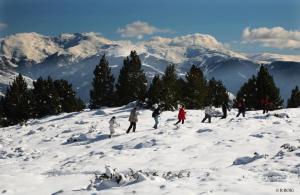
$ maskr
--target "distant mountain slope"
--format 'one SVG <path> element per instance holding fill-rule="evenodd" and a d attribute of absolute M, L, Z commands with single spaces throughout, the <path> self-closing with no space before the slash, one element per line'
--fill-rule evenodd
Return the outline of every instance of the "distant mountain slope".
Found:
<path fill-rule="evenodd" d="M 201 67 L 208 78 L 214 77 L 222 80 L 231 92 L 236 93 L 239 88 L 251 75 L 255 74 L 261 62 L 270 63 L 277 59 L 297 59 L 297 56 L 286 56 L 274 54 L 248 55 L 240 54 L 227 49 L 223 44 L 219 42 L 212 36 L 198 33 L 172 38 L 154 37 L 150 40 L 133 43 L 129 41 L 115 41 L 107 39 L 96 33 L 82 33 L 64 34 L 54 37 L 46 36 L 35 33 L 20 33 L 3 38 L 0 42 L 0 70 L 5 71 L 19 72 L 33 79 L 50 75 L 55 78 L 63 78 L 72 82 L 75 89 L 82 98 L 87 102 L 89 93 L 93 70 L 95 66 L 99 61 L 101 55 L 106 54 L 115 75 L 117 77 L 124 58 L 129 54 L 131 50 L 136 50 L 139 54 L 145 71 L 149 80 L 156 74 L 162 74 L 168 64 L 173 63 L 177 65 L 178 73 L 182 75 L 188 70 L 193 63 Z M 291 89 L 297 84 L 300 85 L 300 79 L 295 77 L 291 83 L 289 83 L 290 78 L 289 74 L 296 75 L 300 75 L 300 71 L 296 67 L 298 63 L 289 64 L 285 67 L 286 62 L 282 61 L 274 65 L 270 64 L 270 70 L 274 73 L 275 79 L 282 90 L 284 98 L 288 97 Z M 9 79 L 2 75 L 0 82 L 2 86 L 6 86 Z M 285 68 L 289 68 L 289 73 L 284 72 L 280 72 Z"/>

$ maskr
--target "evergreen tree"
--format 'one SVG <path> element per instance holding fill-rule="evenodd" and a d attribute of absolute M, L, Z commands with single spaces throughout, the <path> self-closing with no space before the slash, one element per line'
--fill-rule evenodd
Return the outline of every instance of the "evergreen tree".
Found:
<path fill-rule="evenodd" d="M 2 112 L 6 119 L 6 124 L 9 125 L 13 125 L 22 122 L 24 122 L 30 118 L 31 114 L 30 99 L 31 97 L 29 89 L 27 88 L 27 84 L 25 80 L 21 74 L 19 74 L 14 80 L 12 84 L 8 87 L 4 98 L 1 101 Z"/>
<path fill-rule="evenodd" d="M 60 80 L 55 80 L 54 82 L 54 86 L 57 92 L 57 94 L 59 97 L 61 107 L 61 111 L 64 112 L 70 112 L 81 111 L 85 106 L 83 102 L 80 98 L 76 98 L 76 94 L 74 90 L 72 89 L 72 85 L 68 83 L 68 81 L 62 79 Z"/>
<path fill-rule="evenodd" d="M 60 98 L 58 92 L 55 87 L 52 78 L 49 76 L 45 81 L 42 77 L 38 78 L 35 82 L 33 82 L 34 89 L 32 90 L 34 95 L 34 100 L 33 104 L 34 116 L 35 117 L 39 118 L 48 115 L 55 115 L 61 112 L 62 111 L 62 107 Z"/>
<path fill-rule="evenodd" d="M 151 106 L 156 103 L 160 103 L 161 99 L 162 87 L 162 82 L 159 75 L 155 75 L 153 79 L 152 78 L 152 83 L 151 83 L 147 93 L 148 103 L 149 106 Z"/>
<path fill-rule="evenodd" d="M 190 70 L 186 75 L 186 82 L 184 87 L 183 85 L 183 89 L 182 91 L 184 92 L 183 99 L 187 108 L 194 109 L 199 109 L 204 107 L 205 103 L 205 99 L 207 95 L 207 92 L 206 81 L 203 74 L 202 70 L 194 65 L 193 64 Z"/>
<path fill-rule="evenodd" d="M 95 67 L 94 74 L 94 78 L 92 84 L 92 89 L 90 92 L 90 108 L 93 109 L 99 108 L 103 106 L 113 106 L 114 100 L 114 78 L 112 74 L 111 73 L 111 69 L 108 62 L 105 57 L 105 55 L 103 55 L 101 59 L 99 64 Z"/>
<path fill-rule="evenodd" d="M 300 107 L 300 92 L 298 86 L 297 86 L 292 90 L 290 98 L 288 99 L 287 106 L 289 108 L 296 108 Z"/>
<path fill-rule="evenodd" d="M 130 56 L 124 59 L 122 68 L 119 75 L 118 81 L 116 85 L 116 92 L 118 100 L 118 104 L 121 105 L 128 104 L 129 102 L 137 100 L 142 101 L 144 100 L 146 95 L 147 89 L 147 82 L 146 77 L 142 69 L 141 68 L 141 62 L 138 55 L 137 55 L 136 51 L 131 51 Z"/>
<path fill-rule="evenodd" d="M 258 100 L 260 100 L 266 97 L 267 95 L 272 104 L 274 108 L 281 108 L 283 103 L 283 101 L 280 96 L 280 92 L 279 88 L 277 88 L 273 79 L 272 75 L 270 75 L 266 67 L 265 66 L 261 66 L 257 76 L 257 84 L 256 82 L 257 90 L 257 96 Z M 262 109 L 262 105 L 260 103 L 258 106 L 258 109 Z"/>
<path fill-rule="evenodd" d="M 246 102 L 246 106 L 249 108 L 258 109 L 262 109 L 262 106 L 260 102 L 263 99 L 267 97 L 272 104 L 274 109 L 282 107 L 283 101 L 280 96 L 280 92 L 279 88 L 277 88 L 273 79 L 272 75 L 270 75 L 266 67 L 262 66 L 261 66 L 256 78 L 254 75 L 252 78 L 248 80 L 248 82 L 243 85 L 237 94 L 237 98 L 245 98 Z"/>
<path fill-rule="evenodd" d="M 255 109 L 256 109 L 259 103 L 259 101 L 257 97 L 257 89 L 256 85 L 257 79 L 254 75 L 245 83 L 244 83 L 240 89 L 237 94 L 237 99 L 241 99 L 244 98 L 245 100 L 246 107 L 250 109 L 250 110 Z"/>
<path fill-rule="evenodd" d="M 174 64 L 170 64 L 166 69 L 164 74 L 162 78 L 162 85 L 161 98 L 164 109 L 169 110 L 173 110 L 177 107 L 179 99 L 180 100 L 181 99 L 179 95 L 180 93 L 180 84 L 177 77 L 176 69 Z"/>
<path fill-rule="evenodd" d="M 228 103 L 229 99 L 226 88 L 225 87 L 222 82 L 223 81 L 217 80 L 214 79 L 216 78 L 213 78 L 209 80 L 208 85 L 208 93 L 206 97 L 206 104 L 208 105 L 212 105 L 216 107 L 220 107 L 224 102 Z"/>

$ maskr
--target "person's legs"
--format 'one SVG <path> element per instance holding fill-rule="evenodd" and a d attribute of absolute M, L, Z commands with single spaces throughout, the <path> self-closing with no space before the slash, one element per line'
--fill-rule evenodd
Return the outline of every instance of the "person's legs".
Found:
<path fill-rule="evenodd" d="M 236 118 L 237 116 L 238 118 L 241 113 L 241 111 L 239 110 L 237 115 Z"/>
<path fill-rule="evenodd" d="M 208 117 L 207 114 L 205 114 L 205 116 L 202 121 L 203 124 Z"/>
<path fill-rule="evenodd" d="M 208 117 L 209 123 L 211 123 L 211 116 Z"/>
<path fill-rule="evenodd" d="M 127 131 L 125 132 L 128 134 L 133 126 L 133 124 L 134 123 L 130 122 L 130 125 Z"/>
<path fill-rule="evenodd" d="M 184 124 L 184 119 L 182 119 L 182 124 Z"/>
<path fill-rule="evenodd" d="M 112 137 L 114 133 L 115 133 L 114 128 L 113 126 L 108 127 L 110 128 L 110 139 Z"/>
<path fill-rule="evenodd" d="M 135 132 L 136 128 L 136 122 L 134 122 L 133 125 L 133 132 Z"/>
<path fill-rule="evenodd" d="M 243 117 L 245 117 L 245 111 L 242 112 Z"/>
<path fill-rule="evenodd" d="M 178 121 L 174 124 L 176 125 L 180 123 L 181 121 L 179 118 Z"/>
<path fill-rule="evenodd" d="M 227 116 L 227 110 L 222 110 L 223 114 L 223 117 L 222 115 L 221 119 L 225 119 Z"/>
<path fill-rule="evenodd" d="M 158 118 L 159 117 L 154 117 L 155 123 L 154 128 L 157 129 L 159 123 Z"/>

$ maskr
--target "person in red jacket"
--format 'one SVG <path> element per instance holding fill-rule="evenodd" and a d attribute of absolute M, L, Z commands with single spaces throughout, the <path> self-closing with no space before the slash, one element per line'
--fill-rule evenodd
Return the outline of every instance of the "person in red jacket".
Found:
<path fill-rule="evenodd" d="M 184 120 L 185 120 L 186 113 L 184 109 L 185 108 L 184 105 L 181 105 L 180 109 L 179 110 L 178 117 L 178 121 L 174 124 L 176 125 L 181 122 L 183 123 L 181 124 L 184 124 Z"/>

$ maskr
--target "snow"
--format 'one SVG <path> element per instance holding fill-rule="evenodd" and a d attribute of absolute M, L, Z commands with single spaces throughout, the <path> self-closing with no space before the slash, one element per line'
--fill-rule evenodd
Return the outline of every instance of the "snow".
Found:
<path fill-rule="evenodd" d="M 18 60 L 25 58 L 35 61 L 37 63 L 41 62 L 44 59 L 49 55 L 50 55 L 56 52 L 60 49 L 58 45 L 53 42 L 49 37 L 45 36 L 35 33 L 17 33 L 19 34 L 12 35 L 5 38 L 1 43 L 1 55 L 4 56 L 9 59 L 15 58 Z"/>
<path fill-rule="evenodd" d="M 300 55 L 286 55 L 271 53 L 262 53 L 258 54 L 249 54 L 246 56 L 250 59 L 259 63 L 268 64 L 274 61 L 287 61 L 300 62 Z"/>
<path fill-rule="evenodd" d="M 222 43 L 212 36 L 207 34 L 196 33 L 170 38 L 157 36 L 143 41 L 133 42 L 129 40 L 109 40 L 102 35 L 94 32 L 74 33 L 66 33 L 56 36 L 47 36 L 32 32 L 34 33 L 19 33 L 5 37 L 0 40 L 0 71 L 6 72 L 11 71 L 22 74 L 34 80 L 40 77 L 48 77 L 49 75 L 54 79 L 63 79 L 67 80 L 71 83 L 79 97 L 87 102 L 94 70 L 95 66 L 104 53 L 112 66 L 112 72 L 116 78 L 123 63 L 124 57 L 128 56 L 132 50 L 136 50 L 140 57 L 142 63 L 142 67 L 149 81 L 154 75 L 163 73 L 167 65 L 171 63 L 175 64 L 178 71 L 178 75 L 183 76 L 190 68 L 192 64 L 200 66 L 208 79 L 214 77 L 221 80 L 230 92 L 235 93 L 239 90 L 240 86 L 254 74 L 256 73 L 260 63 L 269 63 L 275 60 L 286 60 L 299 61 L 299 55 L 292 56 L 275 54 L 263 54 L 249 55 L 236 52 L 231 50 L 226 44 Z M 294 85 L 299 85 L 298 72 L 299 72 L 297 64 L 286 65 L 282 67 L 278 65 L 271 67 L 271 71 L 284 99 L 288 98 Z M 0 95 L 4 93 L 7 86 L 11 79 L 0 74 Z"/>
<path fill-rule="evenodd" d="M 125 134 L 129 124 L 128 120 L 130 108 L 107 108 L 99 110 L 85 110 L 81 112 L 67 113 L 28 121 L 28 125 L 0 128 L 0 191 L 5 194 L 144 194 L 249 194 L 275 194 L 279 188 L 293 189 L 294 193 L 283 194 L 297 194 L 300 189 L 299 185 L 300 167 L 300 109 L 289 109 L 274 111 L 267 115 L 263 115 L 261 111 L 255 111 L 247 112 L 245 118 L 236 118 L 236 110 L 229 111 L 227 119 L 212 118 L 212 123 L 199 123 L 204 116 L 204 110 L 187 110 L 187 119 L 184 125 L 174 126 L 177 119 L 177 112 L 163 112 L 160 118 L 160 125 L 158 130 L 151 129 L 154 123 L 150 110 L 139 110 L 139 120 L 136 133 Z M 116 134 L 113 138 L 109 139 L 109 119 L 114 115 L 120 126 L 116 128 Z M 290 118 L 280 117 L 284 114 Z M 102 177 L 106 173 L 110 177 Z"/>

